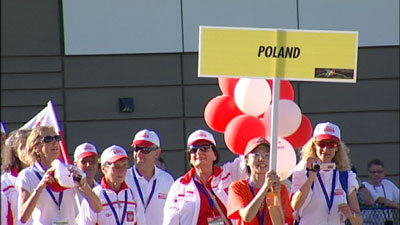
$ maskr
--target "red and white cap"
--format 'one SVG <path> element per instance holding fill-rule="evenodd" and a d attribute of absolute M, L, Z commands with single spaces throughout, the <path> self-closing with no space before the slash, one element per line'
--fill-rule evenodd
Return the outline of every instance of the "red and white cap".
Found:
<path fill-rule="evenodd" d="M 104 150 L 102 153 L 101 158 L 101 165 L 103 165 L 108 162 L 109 163 L 113 163 L 119 160 L 124 158 L 128 158 L 126 151 L 120 146 L 116 145 L 112 145 Z"/>
<path fill-rule="evenodd" d="M 213 136 L 210 132 L 200 129 L 199 129 L 190 134 L 188 138 L 187 146 L 189 146 L 196 142 L 200 140 L 204 140 L 209 142 L 216 146 L 216 142 Z"/>
<path fill-rule="evenodd" d="M 89 143 L 84 143 L 79 145 L 78 145 L 75 150 L 74 154 L 74 158 L 75 160 L 79 158 L 80 159 L 81 159 L 92 156 L 98 156 L 97 150 L 95 146 L 93 144 Z"/>
<path fill-rule="evenodd" d="M 160 147 L 160 140 L 158 136 L 155 131 L 150 130 L 146 129 L 144 129 L 138 132 L 137 132 L 131 145 L 132 147 L 138 145 L 146 147 L 150 147 L 154 145 L 155 145 L 158 147 Z"/>
<path fill-rule="evenodd" d="M 326 140 L 329 139 L 333 140 L 337 142 L 340 142 L 341 139 L 340 128 L 336 125 L 332 123 L 328 122 L 323 122 L 325 123 L 321 123 L 317 124 L 314 130 L 313 137 L 318 141 Z"/>
<path fill-rule="evenodd" d="M 264 138 L 262 137 L 255 137 L 248 141 L 247 145 L 246 146 L 245 150 L 243 154 L 245 156 L 252 152 L 254 149 L 261 145 L 270 146 L 269 142 Z"/>

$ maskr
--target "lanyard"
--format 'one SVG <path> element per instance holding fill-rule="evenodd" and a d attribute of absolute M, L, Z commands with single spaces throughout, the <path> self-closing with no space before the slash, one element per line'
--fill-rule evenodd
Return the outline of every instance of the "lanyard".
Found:
<path fill-rule="evenodd" d="M 258 210 L 257 214 L 257 217 L 260 225 L 264 225 L 265 210 L 263 207 L 262 212 L 261 214 Z M 254 198 L 255 196 L 255 194 L 253 186 L 253 182 L 250 181 L 250 178 L 248 182 L 249 182 L 249 184 L 250 190 L 253 195 Z"/>
<path fill-rule="evenodd" d="M 319 173 L 319 171 L 317 175 L 317 176 L 322 189 L 328 206 L 328 208 L 329 214 L 332 207 L 334 198 L 334 192 L 336 180 L 336 170 L 337 169 L 333 170 L 333 175 L 332 186 L 331 190 L 330 199 L 328 197 L 327 190 L 326 192 L 325 186 L 323 182 Z"/>
<path fill-rule="evenodd" d="M 137 189 L 139 193 L 139 195 L 144 206 L 146 212 L 146 210 L 153 196 L 155 190 L 156 182 L 156 178 L 153 182 L 152 188 L 150 194 L 148 198 L 147 204 L 145 204 L 145 203 L 142 191 L 141 190 L 138 180 L 135 174 L 135 172 L 132 166 L 132 171 L 134 179 Z M 138 171 L 137 171 L 138 173 L 140 172 Z"/>
<path fill-rule="evenodd" d="M 214 211 L 214 202 L 211 197 L 199 182 L 195 180 L 195 178 L 193 175 L 193 180 L 199 190 L 207 197 L 211 210 Z M 215 195 L 212 189 L 211 192 L 214 196 Z"/>
<path fill-rule="evenodd" d="M 105 190 L 102 190 L 103 194 L 107 201 L 113 213 L 115 220 L 117 224 L 118 225 L 123 225 L 125 218 L 127 207 L 128 202 L 127 201 L 127 190 L 125 190 L 125 203 L 122 215 L 121 222 L 119 222 L 118 217 L 118 215 L 114 207 L 107 194 Z"/>
<path fill-rule="evenodd" d="M 57 206 L 59 211 L 60 211 L 63 196 L 63 192 L 60 192 L 59 197 L 58 203 L 53 193 L 47 185 L 46 187 L 46 191 L 48 192 L 51 197 L 53 201 Z M 34 171 L 36 175 L 41 181 L 42 177 L 37 170 L 37 169 L 38 168 L 34 169 Z M 43 167 L 41 164 L 40 166 L 43 168 Z"/>

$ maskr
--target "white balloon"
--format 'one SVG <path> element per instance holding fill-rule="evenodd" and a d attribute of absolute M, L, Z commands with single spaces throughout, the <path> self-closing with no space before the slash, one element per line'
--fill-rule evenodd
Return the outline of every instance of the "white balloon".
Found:
<path fill-rule="evenodd" d="M 271 98 L 271 91 L 269 85 L 265 79 L 257 79 L 241 78 L 237 83 L 235 87 L 234 96 L 235 102 L 239 109 L 246 114 L 256 116 L 258 116 L 265 112 L 267 106 L 270 104 Z"/>
<path fill-rule="evenodd" d="M 278 137 L 277 154 L 277 173 L 280 178 L 281 181 L 287 179 L 293 172 L 296 165 L 296 154 L 293 148 L 289 142 L 282 138 Z"/>
<path fill-rule="evenodd" d="M 285 137 L 289 136 L 295 132 L 299 127 L 301 123 L 302 118 L 302 114 L 300 109 L 298 105 L 294 102 L 290 100 L 286 99 L 280 99 L 279 102 L 278 125 L 278 137 Z M 266 133 L 268 137 L 270 135 L 271 119 L 271 115 L 272 105 L 269 105 L 264 114 L 263 119 L 264 124 L 266 128 Z"/>

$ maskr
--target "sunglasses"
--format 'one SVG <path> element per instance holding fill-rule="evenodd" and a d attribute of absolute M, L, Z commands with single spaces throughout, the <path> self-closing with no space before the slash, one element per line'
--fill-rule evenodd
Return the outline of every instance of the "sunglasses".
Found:
<path fill-rule="evenodd" d="M 338 143 L 334 142 L 317 142 L 319 143 L 315 143 L 321 148 L 325 148 L 326 147 L 331 149 L 337 147 L 338 145 Z"/>
<path fill-rule="evenodd" d="M 61 141 L 61 137 L 60 135 L 57 135 L 53 136 L 47 136 L 43 137 L 42 142 L 45 143 L 49 143 L 53 141 Z"/>
<path fill-rule="evenodd" d="M 139 151 L 143 153 L 144 154 L 149 154 L 150 152 L 158 149 L 158 147 L 146 147 L 134 146 L 133 149 L 135 152 L 139 152 Z"/>
<path fill-rule="evenodd" d="M 213 150 L 213 146 L 211 144 L 207 144 L 205 145 L 198 146 L 194 145 L 190 145 L 188 149 L 188 150 L 191 154 L 195 154 L 198 150 L 201 150 L 203 152 L 208 152 Z"/>

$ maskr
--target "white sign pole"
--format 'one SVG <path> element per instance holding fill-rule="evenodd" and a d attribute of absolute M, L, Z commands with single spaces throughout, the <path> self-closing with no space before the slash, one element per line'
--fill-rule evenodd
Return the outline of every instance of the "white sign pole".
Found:
<path fill-rule="evenodd" d="M 271 107 L 272 105 L 271 116 L 271 122 L 270 135 L 271 133 L 270 140 L 270 170 L 274 170 L 276 173 L 277 169 L 277 153 L 278 131 L 278 120 L 279 110 L 280 88 L 280 79 L 275 77 L 273 79 L 273 97 Z"/>

